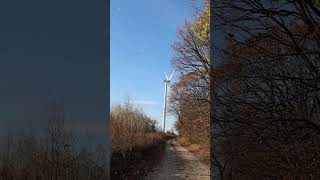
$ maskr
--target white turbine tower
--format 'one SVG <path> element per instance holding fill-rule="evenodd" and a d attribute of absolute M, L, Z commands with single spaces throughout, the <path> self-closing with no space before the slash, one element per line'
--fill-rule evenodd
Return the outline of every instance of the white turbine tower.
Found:
<path fill-rule="evenodd" d="M 164 100 L 163 115 L 163 124 L 162 131 L 165 132 L 165 128 L 166 116 L 167 108 L 166 110 L 167 100 L 167 87 L 169 82 L 170 84 L 170 81 L 173 75 L 174 71 L 173 69 L 173 71 L 170 76 L 169 78 L 165 72 L 165 74 L 166 78 L 163 81 L 165 85 L 164 96 Z"/>

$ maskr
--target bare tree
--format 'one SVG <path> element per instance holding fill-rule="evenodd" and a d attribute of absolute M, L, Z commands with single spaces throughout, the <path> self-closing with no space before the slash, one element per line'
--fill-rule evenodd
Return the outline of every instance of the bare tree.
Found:
<path fill-rule="evenodd" d="M 318 168 L 320 164 L 319 159 L 320 146 L 319 141 L 319 77 L 319 17 L 317 5 L 313 1 L 262 0 L 264 1 L 252 0 L 239 1 L 216 1 L 211 15 L 216 22 L 212 33 L 220 33 L 221 37 L 225 39 L 225 45 L 216 44 L 212 50 L 220 53 L 222 61 L 212 71 L 211 84 L 212 82 L 211 92 L 213 99 L 211 106 L 213 110 L 212 121 L 215 128 L 212 133 L 217 149 L 214 153 L 214 159 L 220 179 L 278 179 L 319 178 Z"/>

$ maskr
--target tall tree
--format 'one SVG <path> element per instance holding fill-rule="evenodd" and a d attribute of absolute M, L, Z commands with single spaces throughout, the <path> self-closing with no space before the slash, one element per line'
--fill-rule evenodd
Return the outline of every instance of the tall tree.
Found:
<path fill-rule="evenodd" d="M 212 87 L 211 92 L 214 96 L 213 108 L 214 112 L 213 118 L 214 126 L 219 128 L 213 133 L 217 141 L 215 145 L 219 147 L 214 157 L 219 157 L 220 169 L 220 179 L 278 179 L 319 178 L 318 169 L 320 165 L 319 156 L 320 149 L 319 138 L 320 133 L 319 124 L 320 103 L 319 98 L 320 42 L 319 27 L 320 17 L 318 11 L 318 6 L 315 1 L 285 0 L 274 1 L 270 0 L 236 0 L 232 1 L 217 1 L 214 8 L 213 15 L 216 21 L 214 31 L 218 31 L 227 43 L 223 46 L 215 45 L 214 51 L 222 53 L 222 62 L 213 70 Z"/>
<path fill-rule="evenodd" d="M 173 91 L 171 95 L 171 111 L 177 116 L 178 122 L 177 126 L 180 134 L 186 136 L 191 143 L 200 143 L 209 144 L 209 101 L 210 103 L 209 94 L 209 74 L 210 68 L 209 33 L 209 17 L 210 13 L 209 8 L 209 1 L 205 1 L 200 11 L 197 11 L 193 20 L 187 21 L 178 31 L 178 36 L 176 42 L 173 44 L 173 48 L 175 55 L 171 62 L 180 75 L 177 82 L 172 87 Z"/>

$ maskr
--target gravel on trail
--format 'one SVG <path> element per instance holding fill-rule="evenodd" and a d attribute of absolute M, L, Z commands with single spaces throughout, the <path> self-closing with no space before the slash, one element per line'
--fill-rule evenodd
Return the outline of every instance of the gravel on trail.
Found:
<path fill-rule="evenodd" d="M 180 145 L 175 139 L 168 140 L 163 158 L 158 165 L 154 168 L 153 172 L 150 172 L 148 176 L 143 179 L 148 180 L 183 180 L 187 179 L 192 180 L 210 180 L 210 167 L 201 162 L 201 160 L 194 155 L 185 148 Z"/>

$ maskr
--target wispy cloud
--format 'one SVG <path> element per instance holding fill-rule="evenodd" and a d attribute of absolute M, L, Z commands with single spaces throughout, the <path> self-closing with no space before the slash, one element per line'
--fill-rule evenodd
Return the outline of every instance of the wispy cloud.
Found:
<path fill-rule="evenodd" d="M 144 105 L 156 105 L 159 104 L 155 101 L 147 100 L 135 100 L 133 101 L 135 104 Z"/>

